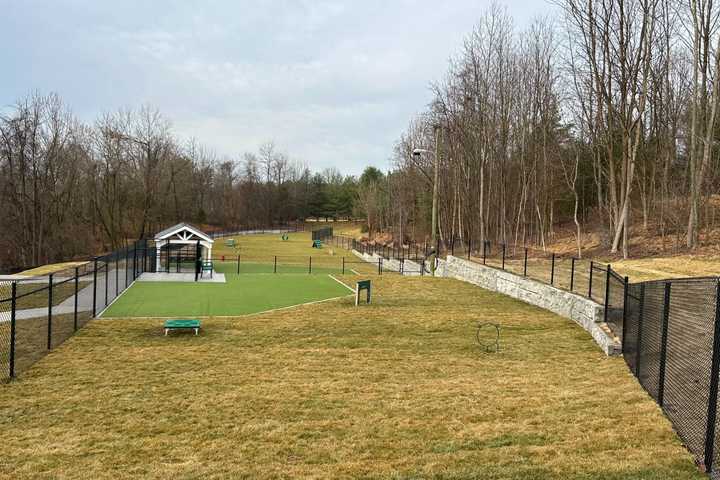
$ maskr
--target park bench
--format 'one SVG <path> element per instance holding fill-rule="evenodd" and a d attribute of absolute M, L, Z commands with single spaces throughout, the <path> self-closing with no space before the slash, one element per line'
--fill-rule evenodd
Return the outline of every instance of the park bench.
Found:
<path fill-rule="evenodd" d="M 233 239 L 227 239 L 225 242 L 225 246 L 232 247 L 236 246 L 235 245 L 235 240 Z"/>
<path fill-rule="evenodd" d="M 322 248 L 322 241 L 320 240 L 314 240 L 313 243 L 312 248 L 318 248 L 318 249 Z"/>
<path fill-rule="evenodd" d="M 200 320 L 194 319 L 174 319 L 170 320 L 166 320 L 164 324 L 164 332 L 166 337 L 170 331 L 175 330 L 194 330 L 195 335 L 197 335 L 199 330 L 201 327 Z"/>

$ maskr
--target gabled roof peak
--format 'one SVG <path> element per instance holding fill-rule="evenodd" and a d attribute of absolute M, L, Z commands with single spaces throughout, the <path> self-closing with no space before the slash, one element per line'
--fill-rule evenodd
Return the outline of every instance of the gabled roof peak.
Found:
<path fill-rule="evenodd" d="M 157 241 L 164 240 L 183 231 L 189 232 L 199 237 L 204 241 L 214 243 L 214 240 L 198 228 L 186 222 L 182 222 L 173 226 L 163 230 L 155 235 L 154 239 Z"/>

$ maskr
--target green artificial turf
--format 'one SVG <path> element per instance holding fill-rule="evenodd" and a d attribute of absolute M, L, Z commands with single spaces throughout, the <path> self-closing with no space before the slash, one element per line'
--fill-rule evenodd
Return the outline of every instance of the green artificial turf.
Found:
<path fill-rule="evenodd" d="M 351 291 L 327 275 L 241 274 L 226 274 L 227 283 L 137 282 L 120 297 L 103 313 L 101 317 L 162 317 L 185 316 L 234 316 L 248 314 L 342 296 L 349 295 Z"/>

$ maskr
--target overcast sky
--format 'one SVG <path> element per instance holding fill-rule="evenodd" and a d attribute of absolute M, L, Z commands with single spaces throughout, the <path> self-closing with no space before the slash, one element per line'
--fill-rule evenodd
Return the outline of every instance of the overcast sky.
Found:
<path fill-rule="evenodd" d="M 271 139 L 294 159 L 304 161 L 314 169 L 336 166 L 344 173 L 358 174 L 368 164 L 388 169 L 393 144 L 414 114 L 421 112 L 430 99 L 429 82 L 440 79 L 446 71 L 448 58 L 459 50 L 463 39 L 490 2 L 482 0 L 432 1 L 387 0 L 327 1 L 320 0 L 274 1 L 222 0 L 210 1 L 0 0 L 0 105 L 7 106 L 31 92 L 58 92 L 79 118 L 92 122 L 98 114 L 148 103 L 159 108 L 172 123 L 174 133 L 181 138 L 194 137 L 218 153 L 235 158 Z M 506 6 L 520 28 L 551 10 L 543 0 L 508 0 L 498 2 Z"/>

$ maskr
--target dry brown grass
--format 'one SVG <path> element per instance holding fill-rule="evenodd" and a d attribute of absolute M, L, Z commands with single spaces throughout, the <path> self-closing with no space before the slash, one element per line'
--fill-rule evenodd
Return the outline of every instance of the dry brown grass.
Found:
<path fill-rule="evenodd" d="M 216 239 L 213 249 L 213 256 L 216 260 L 224 255 L 227 261 L 234 261 L 239 254 L 242 262 L 256 262 L 273 263 L 273 256 L 278 256 L 279 261 L 290 261 L 307 262 L 308 257 L 312 256 L 314 264 L 336 266 L 340 264 L 342 256 L 353 256 L 349 251 L 327 244 L 321 249 L 312 248 L 311 232 L 305 232 L 289 233 L 287 242 L 282 240 L 280 234 L 263 234 L 241 235 L 232 237 L 235 241 L 235 247 L 229 247 L 225 245 L 225 238 Z"/>
<path fill-rule="evenodd" d="M 612 261 L 612 267 L 623 275 L 627 275 L 633 282 L 649 280 L 683 277 L 714 276 L 720 276 L 720 257 L 685 255 L 675 256 L 620 260 Z"/>
<path fill-rule="evenodd" d="M 71 269 L 88 263 L 87 261 L 75 261 L 73 262 L 66 262 L 53 264 L 49 264 L 31 269 L 23 271 L 18 273 L 18 275 L 29 276 L 40 276 L 49 275 L 49 274 Z"/>
<path fill-rule="evenodd" d="M 385 276 L 375 279 L 375 303 L 357 309 L 344 300 L 236 319 L 205 319 L 201 335 L 162 336 L 159 320 L 95 320 L 34 366 L 17 381 L 0 389 L 0 426 L 4 434 L 0 473 L 1 478 L 402 478 L 563 479 L 703 479 L 655 403 L 640 388 L 620 358 L 606 358 L 578 326 L 548 312 L 453 280 Z M 502 325 L 502 351 L 496 354 L 481 353 L 475 342 L 475 325 L 484 320 Z"/>

